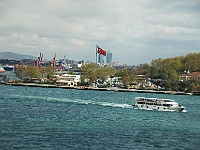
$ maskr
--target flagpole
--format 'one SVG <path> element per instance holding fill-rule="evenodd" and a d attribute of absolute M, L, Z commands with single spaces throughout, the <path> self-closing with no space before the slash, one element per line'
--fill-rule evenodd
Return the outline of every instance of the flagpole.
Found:
<path fill-rule="evenodd" d="M 97 62 L 97 47 L 98 47 L 96 43 L 96 64 Z"/>

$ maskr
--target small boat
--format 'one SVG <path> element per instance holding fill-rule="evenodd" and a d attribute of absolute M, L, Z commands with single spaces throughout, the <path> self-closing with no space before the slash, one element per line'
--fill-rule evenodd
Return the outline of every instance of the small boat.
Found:
<path fill-rule="evenodd" d="M 4 68 L 0 66 L 0 73 L 1 73 L 5 72 Z"/>
<path fill-rule="evenodd" d="M 7 71 L 13 71 L 14 70 L 14 66 L 8 65 L 3 66 L 4 70 Z"/>
<path fill-rule="evenodd" d="M 178 112 L 182 112 L 185 108 L 185 107 L 180 105 L 176 102 L 174 100 L 168 99 L 149 98 L 141 97 L 135 97 L 134 102 L 134 104 L 132 106 L 136 109 L 152 110 L 161 111 L 165 111 Z"/>

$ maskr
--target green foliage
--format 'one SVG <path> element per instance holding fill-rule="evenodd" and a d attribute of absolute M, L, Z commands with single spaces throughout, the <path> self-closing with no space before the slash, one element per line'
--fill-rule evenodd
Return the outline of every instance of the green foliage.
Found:
<path fill-rule="evenodd" d="M 39 68 L 35 66 L 31 66 L 27 67 L 27 73 L 26 71 L 27 75 L 27 78 L 32 79 L 32 78 L 36 78 L 40 79 L 42 76 L 42 75 Z"/>
<path fill-rule="evenodd" d="M 158 79 L 162 79 L 166 82 L 164 82 L 164 86 L 166 90 L 171 90 L 187 92 L 191 92 L 195 90 L 199 91 L 198 90 L 199 85 L 197 81 L 178 82 L 178 79 L 179 75 L 183 74 L 185 70 L 188 71 L 188 70 L 191 72 L 200 71 L 200 53 L 190 53 L 185 56 L 176 57 L 172 58 L 161 59 L 161 58 L 153 60 L 151 63 L 149 77 Z"/>
<path fill-rule="evenodd" d="M 55 75 L 55 71 L 52 66 L 48 66 L 46 67 L 42 67 L 40 68 L 40 72 L 41 72 L 43 77 L 45 77 L 49 79 L 49 78 L 53 78 L 53 75 Z"/>
<path fill-rule="evenodd" d="M 199 66 L 200 62 L 200 53 L 191 53 L 187 54 L 184 58 L 183 56 L 182 63 L 182 70 L 189 70 L 190 72 L 195 71 L 200 71 L 200 64 Z"/>
<path fill-rule="evenodd" d="M 17 77 L 22 80 L 23 80 L 27 77 L 27 73 L 25 72 L 27 72 L 27 68 L 23 67 L 20 67 L 16 69 L 15 70 L 14 72 L 16 76 Z"/>
<path fill-rule="evenodd" d="M 29 80 L 33 78 L 41 78 L 42 76 L 42 75 L 38 67 L 32 66 L 28 66 L 30 67 L 20 67 L 14 70 L 16 71 L 14 72 L 17 77 L 22 80 Z"/>
<path fill-rule="evenodd" d="M 116 74 L 117 77 L 122 77 L 122 78 L 127 75 L 128 75 L 127 70 L 123 69 L 121 69 L 117 71 Z"/>
<path fill-rule="evenodd" d="M 117 72 L 116 71 L 114 68 L 110 67 L 106 67 L 104 68 L 98 68 L 97 71 L 97 77 L 100 81 L 101 79 L 102 84 L 107 78 L 108 80 L 108 77 L 113 76 L 115 76 L 113 75 Z"/>
<path fill-rule="evenodd" d="M 151 63 L 150 72 L 149 74 L 151 78 L 158 78 L 166 80 L 176 80 L 178 79 L 179 71 L 181 67 L 181 57 L 174 57 L 176 58 L 172 58 L 162 59 L 160 58 L 152 61 Z"/>
<path fill-rule="evenodd" d="M 98 64 L 92 63 L 94 64 L 87 64 L 82 66 L 81 69 L 82 77 L 81 75 L 81 80 L 83 83 L 86 79 L 88 83 L 89 84 L 93 84 L 91 83 L 97 80 L 97 79 L 101 81 L 103 83 L 108 77 L 113 76 L 115 75 L 116 69 L 115 69 L 111 67 L 107 67 L 101 68 Z"/>
<path fill-rule="evenodd" d="M 116 76 L 118 77 L 122 77 L 122 82 L 125 87 L 129 86 L 127 85 L 133 82 L 135 78 L 135 69 L 129 68 L 125 68 L 127 69 L 121 69 L 116 72 Z"/>
<path fill-rule="evenodd" d="M 81 79 L 82 82 L 86 82 L 84 81 L 87 80 L 87 83 L 90 84 L 97 79 L 97 72 L 98 68 L 99 68 L 101 67 L 97 64 L 93 63 L 92 64 L 88 64 L 84 65 L 80 68 L 82 74 Z"/>
<path fill-rule="evenodd" d="M 159 58 L 159 59 L 152 60 L 150 70 L 149 76 L 152 78 L 158 78 L 166 80 L 178 80 L 178 76 L 184 72 L 184 70 L 189 70 L 190 72 L 199 71 L 200 71 L 200 53 L 189 53 L 189 54 L 184 57 L 184 56 L 163 59 Z"/>
<path fill-rule="evenodd" d="M 151 66 L 149 64 L 145 63 L 146 64 L 141 64 L 135 67 L 137 68 L 133 71 L 136 73 L 134 74 L 143 75 L 149 76 L 150 74 Z"/>
<path fill-rule="evenodd" d="M 30 80 L 33 78 L 41 79 L 43 77 L 47 77 L 52 78 L 55 73 L 55 72 L 51 66 L 41 68 L 34 66 L 29 66 L 27 67 L 20 67 L 16 69 L 15 70 L 14 72 L 16 76 L 20 79 L 25 81 Z"/>

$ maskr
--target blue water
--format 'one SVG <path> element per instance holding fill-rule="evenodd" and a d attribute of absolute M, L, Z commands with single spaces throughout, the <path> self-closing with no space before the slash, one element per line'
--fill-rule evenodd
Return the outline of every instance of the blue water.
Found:
<path fill-rule="evenodd" d="M 120 92 L 106 91 L 93 91 L 69 89 L 29 87 L 18 86 L 0 85 L 0 149 L 4 150 L 19 149 L 30 149 L 59 150 L 67 149 L 78 150 L 82 149 L 93 150 L 116 150 L 121 149 L 126 150 L 133 149 L 144 150 L 149 149 L 162 150 L 195 150 L 200 148 L 200 96 L 172 95 L 157 94 L 143 93 Z M 164 98 L 169 98 L 173 99 L 186 107 L 187 112 L 178 113 L 176 112 L 163 112 L 140 110 L 133 109 L 131 105 L 135 96 L 140 96 Z"/>

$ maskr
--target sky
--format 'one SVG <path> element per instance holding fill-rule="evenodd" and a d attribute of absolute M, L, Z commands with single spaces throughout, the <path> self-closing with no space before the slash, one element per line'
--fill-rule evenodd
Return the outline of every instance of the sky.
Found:
<path fill-rule="evenodd" d="M 113 62 L 119 62 L 120 64 L 135 65 L 149 63 L 154 59 L 163 58 L 162 59 L 179 56 L 184 56 L 189 53 L 200 53 L 200 0 L 13 0 L 0 0 L 0 52 L 12 52 L 37 56 L 42 52 L 44 56 L 43 59 L 52 59 L 55 52 L 58 59 L 64 58 L 64 54 L 68 59 L 89 61 L 96 62 L 96 44 L 103 49 L 112 53 L 113 58 Z"/>

